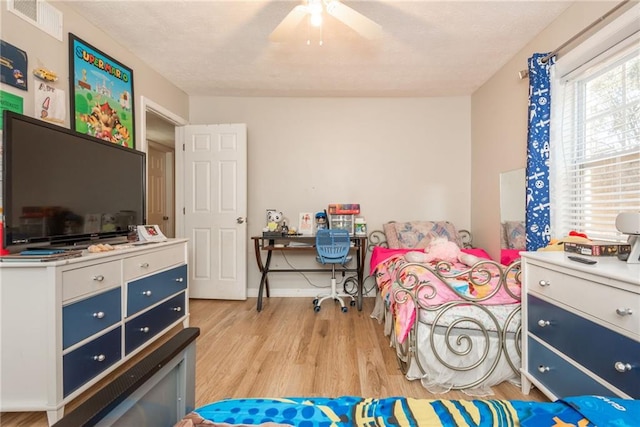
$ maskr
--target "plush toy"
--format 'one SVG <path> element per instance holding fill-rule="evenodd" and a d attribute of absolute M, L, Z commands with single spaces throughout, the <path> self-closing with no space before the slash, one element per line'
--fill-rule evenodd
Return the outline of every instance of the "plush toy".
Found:
<path fill-rule="evenodd" d="M 414 262 L 427 263 L 433 261 L 444 261 L 452 263 L 458 261 L 468 266 L 472 266 L 480 260 L 479 258 L 473 255 L 462 252 L 455 242 L 453 242 L 444 237 L 437 237 L 432 239 L 423 252 L 413 251 L 405 254 L 405 259 L 410 262 Z"/>
<path fill-rule="evenodd" d="M 282 224 L 284 220 L 283 212 L 277 211 L 269 211 L 267 217 L 267 225 L 268 231 L 274 232 L 282 230 Z"/>

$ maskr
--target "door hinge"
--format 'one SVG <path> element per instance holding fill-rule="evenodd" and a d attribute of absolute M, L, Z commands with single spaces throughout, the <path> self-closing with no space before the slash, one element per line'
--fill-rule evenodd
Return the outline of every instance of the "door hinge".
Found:
<path fill-rule="evenodd" d="M 183 215 L 187 214 L 186 213 L 186 210 L 184 206 L 183 208 Z"/>
<path fill-rule="evenodd" d="M 183 142 L 182 147 L 183 153 L 185 150 L 185 145 Z"/>

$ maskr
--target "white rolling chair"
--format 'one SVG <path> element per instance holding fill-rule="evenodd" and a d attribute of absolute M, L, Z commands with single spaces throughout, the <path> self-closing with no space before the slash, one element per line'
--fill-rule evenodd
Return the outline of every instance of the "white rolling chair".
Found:
<path fill-rule="evenodd" d="M 351 299 L 350 305 L 355 305 L 355 300 L 353 296 L 345 293 L 338 293 L 336 288 L 335 265 L 344 265 L 350 261 L 352 257 L 348 255 L 350 248 L 350 237 L 347 230 L 337 229 L 321 229 L 317 230 L 316 239 L 317 261 L 323 264 L 331 264 L 332 268 L 331 287 L 331 293 L 319 295 L 313 302 L 315 312 L 319 312 L 321 304 L 324 300 L 331 299 L 339 302 L 343 312 L 348 312 L 342 297 Z"/>

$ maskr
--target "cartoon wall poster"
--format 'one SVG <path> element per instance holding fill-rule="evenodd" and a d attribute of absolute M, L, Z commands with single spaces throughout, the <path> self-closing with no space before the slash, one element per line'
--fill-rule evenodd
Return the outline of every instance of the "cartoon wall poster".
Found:
<path fill-rule="evenodd" d="M 60 125 L 64 123 L 66 116 L 66 111 L 65 98 L 66 94 L 64 90 L 55 88 L 44 82 L 35 82 L 37 87 L 35 93 L 35 110 L 34 117 L 40 118 L 41 120 Z"/>
<path fill-rule="evenodd" d="M 10 85 L 22 90 L 28 90 L 27 83 L 27 74 L 28 58 L 26 52 L 0 39 L 0 82 Z"/>
<path fill-rule="evenodd" d="M 86 134 L 130 148 L 135 148 L 135 130 L 134 126 L 135 116 L 134 110 L 133 71 L 119 62 L 83 41 L 73 34 L 69 33 L 70 104 L 71 108 L 71 129 L 81 133 Z"/>
<path fill-rule="evenodd" d="M 23 112 L 23 98 L 14 94 L 0 90 L 0 130 L 3 129 L 3 111 L 7 110 L 22 114 Z"/>

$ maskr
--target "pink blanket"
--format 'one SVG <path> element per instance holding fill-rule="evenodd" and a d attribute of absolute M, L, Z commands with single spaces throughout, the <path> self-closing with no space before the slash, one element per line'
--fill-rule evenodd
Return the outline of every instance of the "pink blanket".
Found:
<path fill-rule="evenodd" d="M 403 257 L 406 253 L 414 251 L 419 251 L 419 249 L 392 249 L 375 246 L 370 261 L 370 275 L 373 275 L 376 268 L 380 263 L 390 258 Z M 491 260 L 491 258 L 487 252 L 479 248 L 474 248 L 472 249 L 461 249 L 462 252 L 476 256 L 480 258 Z"/>
<path fill-rule="evenodd" d="M 490 270 L 491 276 L 486 284 L 473 283 L 469 274 L 455 275 L 469 270 L 469 266 L 459 263 L 455 263 L 452 270 L 446 273 L 438 274 L 423 268 L 416 268 L 412 270 L 422 283 L 429 282 L 435 286 L 436 292 L 430 295 L 431 288 L 424 288 L 419 296 L 423 306 L 438 307 L 448 302 L 470 300 L 485 305 L 494 305 L 519 303 L 519 300 L 514 298 L 504 289 L 504 285 L 500 283 L 500 272 L 495 264 L 487 264 L 486 268 Z M 389 249 L 376 247 L 372 253 L 371 262 L 372 274 L 375 278 L 382 298 L 389 304 L 394 315 L 396 336 L 399 342 L 404 342 L 415 320 L 415 307 L 413 301 L 409 299 L 401 304 L 395 302 L 393 298 L 393 290 L 399 288 L 396 282 L 400 273 L 400 281 L 404 283 L 410 275 L 408 269 L 400 270 L 407 263 L 403 256 L 412 249 Z M 520 284 L 512 277 L 507 279 L 510 292 L 519 297 L 520 293 Z M 486 259 L 490 259 L 484 250 L 463 250 Z M 493 292 L 497 286 L 501 286 L 491 298 L 483 299 Z M 428 264 L 435 272 L 437 262 Z M 473 272 L 472 276 L 478 280 L 478 272 Z"/>

